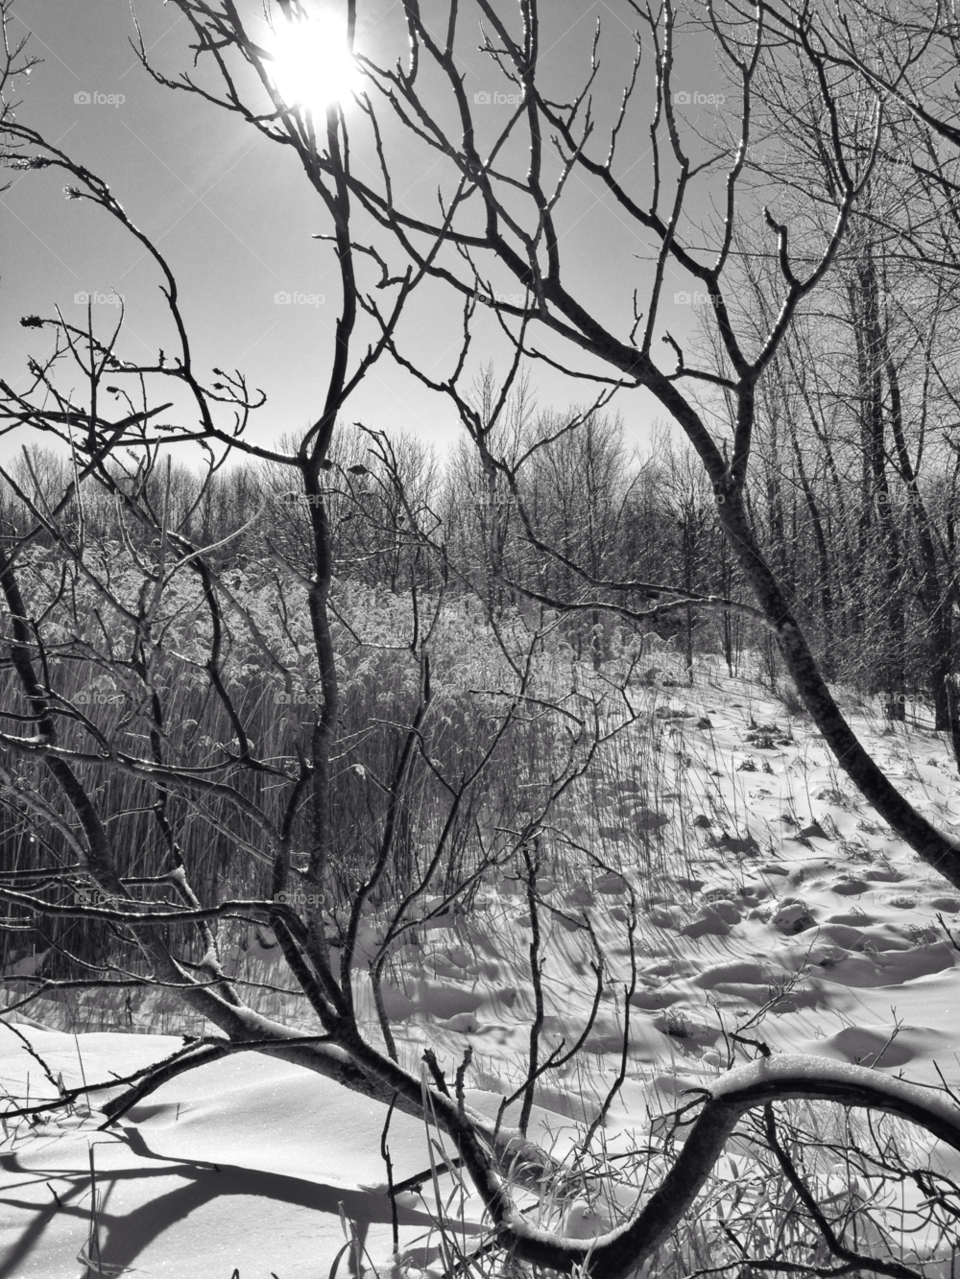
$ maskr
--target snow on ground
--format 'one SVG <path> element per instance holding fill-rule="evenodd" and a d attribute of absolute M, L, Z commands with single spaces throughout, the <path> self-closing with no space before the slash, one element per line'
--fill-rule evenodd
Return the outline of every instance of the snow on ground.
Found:
<path fill-rule="evenodd" d="M 75 1261 L 90 1232 L 90 1149 L 103 1199 L 99 1214 L 101 1259 L 110 1266 L 135 1268 L 137 1275 L 208 1276 L 288 1276 L 325 1275 L 345 1240 L 339 1216 L 341 1206 L 366 1244 L 382 1258 L 391 1251 L 387 1196 L 364 1192 L 385 1180 L 379 1145 L 385 1116 L 381 1108 L 287 1064 L 251 1054 L 227 1059 L 163 1087 L 107 1132 L 97 1129 L 103 1115 L 54 1121 L 8 1142 L 3 1161 L 3 1208 L 0 1217 L 0 1275 L 35 1279 L 86 1273 Z M 181 1041 L 165 1036 L 91 1034 L 75 1037 L 60 1033 L 32 1032 L 32 1044 L 71 1082 L 79 1079 L 79 1052 L 87 1080 L 108 1078 L 111 1071 L 125 1072 L 176 1049 Z M 429 1166 L 422 1124 L 394 1115 L 388 1139 L 398 1181 Z M 22 1057 L 8 1038 L 0 1064 L 5 1088 L 23 1073 Z M 401 1222 L 430 1224 L 426 1212 L 400 1209 Z M 31 1094 L 50 1094 L 33 1071 Z"/>
<path fill-rule="evenodd" d="M 577 1059 L 545 1075 L 537 1091 L 536 1136 L 561 1154 L 594 1116 L 620 1066 L 626 989 L 631 980 L 628 929 L 631 888 L 641 911 L 634 940 L 638 978 L 630 1001 L 627 1079 L 604 1124 L 607 1151 L 629 1148 L 649 1127 L 648 1113 L 672 1108 L 687 1087 L 708 1084 L 729 1062 L 749 1059 L 729 1038 L 737 1029 L 774 1049 L 864 1064 L 923 1084 L 960 1083 L 960 957 L 938 919 L 960 936 L 960 896 L 898 841 L 857 794 L 804 718 L 793 718 L 758 685 L 728 679 L 709 665 L 689 689 L 658 673 L 635 695 L 644 715 L 595 780 L 566 796 L 543 837 L 538 899 L 544 937 L 545 1053 L 580 1036 L 595 997 L 597 958 L 585 920 L 605 956 L 599 1014 Z M 392 1227 L 380 1149 L 384 1110 L 290 1066 L 246 1053 L 179 1078 L 150 1096 L 111 1132 L 98 1131 L 98 1114 L 56 1119 L 45 1125 L 7 1124 L 0 1174 L 0 1279 L 85 1274 L 76 1257 L 89 1238 L 91 1204 L 90 1149 L 95 1154 L 102 1267 L 135 1267 L 136 1274 L 293 1279 L 327 1275 L 346 1241 L 341 1216 L 354 1222 L 371 1264 L 388 1274 Z M 417 1071 L 424 1047 L 434 1047 L 449 1077 L 470 1045 L 470 1101 L 491 1115 L 522 1079 L 533 1001 L 527 957 L 529 910 L 525 886 L 508 871 L 483 886 L 468 914 L 443 915 L 408 938 L 393 958 L 383 994 L 404 1064 Z M 928 724 L 887 725 L 873 708 L 847 705 L 854 727 L 893 780 L 940 828 L 960 832 L 960 787 L 948 747 Z M 164 1034 L 64 1034 L 18 1019 L 37 1050 L 70 1083 L 126 1072 L 171 1051 L 181 1041 Z M 423 1192 L 400 1198 L 400 1244 L 412 1266 L 437 1259 L 430 1181 Z M 0 1081 L 10 1094 L 46 1095 L 50 1088 L 16 1036 L 0 1027 Z M 388 1135 L 396 1182 L 429 1169 L 431 1156 L 422 1125 L 395 1114 Z M 238 953 L 250 975 L 278 979 L 270 951 Z M 284 996 L 261 1010 L 316 1029 Z M 376 1037 L 371 998 L 358 975 L 366 1021 Z M 465 1242 L 476 1232 L 478 1206 L 466 1204 Z M 379 919 L 373 914 L 366 943 L 375 946 Z M 590 1229 L 570 1210 L 570 1231 Z M 357 1271 L 348 1252 L 339 1272 Z"/>

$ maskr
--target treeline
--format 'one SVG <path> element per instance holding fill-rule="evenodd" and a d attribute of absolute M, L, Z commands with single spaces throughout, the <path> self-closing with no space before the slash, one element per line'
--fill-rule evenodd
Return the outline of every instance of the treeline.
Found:
<path fill-rule="evenodd" d="M 770 630 L 720 602 L 751 604 L 734 556 L 718 525 L 716 497 L 689 447 L 656 430 L 644 450 L 628 449 L 622 420 L 607 410 L 538 411 L 526 387 L 510 400 L 486 445 L 497 465 L 485 465 L 467 437 L 441 459 L 413 437 L 395 439 L 347 425 L 337 433 L 322 495 L 333 527 L 338 591 L 354 582 L 401 596 L 417 590 L 479 597 L 492 620 L 517 607 L 568 610 L 561 624 L 578 660 L 602 662 L 623 629 L 647 628 L 674 641 L 691 666 L 696 652 L 719 652 L 733 673 L 745 649 L 761 649 L 774 679 L 778 661 Z M 929 703 L 941 731 L 951 727 L 952 674 L 957 661 L 957 527 L 959 454 L 944 420 L 956 411 L 947 381 L 930 376 L 931 349 L 887 322 L 878 329 L 878 275 L 859 264 L 847 284 L 847 314 L 798 325 L 765 385 L 761 407 L 763 441 L 750 511 L 764 546 L 830 679 L 887 699 L 889 715 L 901 719 L 911 698 Z M 310 571 L 309 509 L 293 471 L 250 461 L 203 472 L 161 457 L 130 470 L 111 464 L 109 486 L 89 483 L 59 518 L 64 537 L 133 548 L 142 536 L 131 516 L 130 495 L 222 569 L 273 574 Z M 0 519 L 5 534 L 23 533 L 33 520 L 24 499 L 52 502 L 70 478 L 70 459 L 47 452 L 16 463 L 16 486 L 0 489 Z M 491 375 L 477 387 L 478 407 L 493 402 Z"/>

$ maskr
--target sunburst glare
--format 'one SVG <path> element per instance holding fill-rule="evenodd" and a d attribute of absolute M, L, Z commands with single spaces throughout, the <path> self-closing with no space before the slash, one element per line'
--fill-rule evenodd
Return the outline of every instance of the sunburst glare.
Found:
<path fill-rule="evenodd" d="M 287 107 L 320 112 L 348 98 L 358 89 L 360 79 L 356 63 L 348 47 L 346 24 L 333 13 L 322 13 L 305 18 L 279 22 L 267 45 L 270 58 L 268 71 L 278 93 Z"/>

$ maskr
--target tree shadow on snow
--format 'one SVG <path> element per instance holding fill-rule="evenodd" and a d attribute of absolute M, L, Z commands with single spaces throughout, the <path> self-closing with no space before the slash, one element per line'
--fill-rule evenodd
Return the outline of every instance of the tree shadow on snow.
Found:
<path fill-rule="evenodd" d="M 353 1190 L 266 1171 L 253 1170 L 226 1164 L 205 1163 L 154 1154 L 137 1128 L 125 1127 L 122 1140 L 137 1157 L 161 1162 L 164 1167 L 97 1171 L 97 1184 L 103 1197 L 99 1220 L 100 1257 L 104 1267 L 130 1267 L 147 1246 L 207 1204 L 225 1196 L 248 1196 L 331 1216 L 339 1224 L 341 1211 L 355 1226 L 357 1241 L 363 1248 L 371 1225 L 391 1223 L 391 1206 L 385 1191 Z M 34 1168 L 24 1168 L 15 1154 L 0 1157 L 0 1169 L 8 1174 L 22 1173 L 33 1184 L 45 1178 L 74 1182 L 68 1190 L 58 1189 L 58 1201 L 43 1205 L 14 1199 L 9 1181 L 3 1194 L 6 1205 L 36 1214 L 13 1247 L 0 1260 L 0 1279 L 13 1279 L 43 1238 L 44 1233 L 55 1217 L 71 1216 L 78 1222 L 77 1251 L 84 1244 L 90 1217 L 90 1173 L 73 1168 L 59 1173 L 50 1167 L 41 1174 Z M 187 1184 L 161 1194 L 129 1212 L 110 1212 L 111 1193 L 121 1185 L 156 1177 L 186 1178 Z M 397 1205 L 397 1225 L 430 1228 L 435 1222 L 429 1213 Z M 344 1260 L 350 1273 L 355 1273 L 352 1255 Z M 305 1229 L 304 1242 L 309 1245 L 309 1229 Z"/>

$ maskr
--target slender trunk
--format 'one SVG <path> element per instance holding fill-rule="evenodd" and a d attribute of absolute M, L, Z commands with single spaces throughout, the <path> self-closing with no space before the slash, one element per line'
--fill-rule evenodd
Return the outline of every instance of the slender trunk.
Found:
<path fill-rule="evenodd" d="M 317 465 L 309 465 L 303 472 L 304 488 L 309 504 L 316 571 L 307 595 L 307 600 L 316 654 L 322 703 L 313 729 L 310 757 L 313 772 L 310 801 L 312 845 L 308 873 L 309 880 L 321 897 L 326 890 L 333 836 L 332 803 L 332 759 L 340 710 L 340 688 L 330 623 L 328 602 L 333 579 L 333 543 L 327 495 L 322 490 Z M 329 964 L 329 951 L 321 909 L 313 909 L 311 913 L 309 927 L 311 940 L 324 965 Z"/>
<path fill-rule="evenodd" d="M 732 679 L 735 673 L 734 662 L 734 618 L 729 610 L 723 610 L 722 615 L 722 636 L 724 657 L 729 675 Z M 730 570 L 729 549 L 726 539 L 722 539 L 720 547 L 720 594 L 725 598 L 731 598 L 733 591 L 733 575 Z"/>
<path fill-rule="evenodd" d="M 827 559 L 832 568 L 828 571 L 832 638 L 838 654 L 843 651 L 850 637 L 860 632 L 849 629 L 851 606 L 849 602 L 857 597 L 854 588 L 862 562 L 857 553 L 850 509 L 847 496 L 848 490 L 840 473 L 830 434 L 819 418 L 814 404 L 805 393 L 804 399 L 821 454 L 825 462 L 828 496 L 826 511 L 829 528 L 824 530 Z M 834 657 L 833 670 L 826 678 L 837 678 L 841 663 Z"/>
<path fill-rule="evenodd" d="M 915 851 L 954 886 L 960 888 L 960 851 L 956 842 L 944 835 L 922 816 L 892 784 L 853 733 L 831 695 L 799 625 L 790 610 L 785 595 L 761 553 L 739 495 L 728 488 L 719 507 L 720 518 L 742 568 L 774 630 L 779 651 L 803 701 L 833 754 L 870 804 Z"/>
<path fill-rule="evenodd" d="M 685 432 L 699 456 L 714 489 L 719 518 L 744 573 L 773 632 L 784 661 L 798 691 L 829 748 L 865 798 L 919 856 L 960 889 L 960 842 L 947 837 L 922 816 L 888 779 L 857 738 L 837 706 L 778 581 L 764 559 L 746 511 L 745 492 L 753 424 L 756 371 L 737 386 L 735 452 L 730 462 L 718 447 L 697 411 L 671 381 L 650 364 L 643 364 L 644 383 Z M 612 363 L 633 373 L 637 362 L 635 354 L 604 337 L 605 353 Z"/>
<path fill-rule="evenodd" d="M 791 438 L 800 484 L 811 520 L 818 557 L 821 618 L 823 630 L 823 657 L 820 664 L 825 680 L 835 679 L 836 671 L 834 621 L 833 617 L 834 605 L 829 545 L 824 529 L 817 499 L 807 474 L 795 432 L 791 428 Z"/>
<path fill-rule="evenodd" d="M 854 320 L 857 333 L 862 393 L 861 430 L 865 457 L 867 490 L 864 495 L 864 509 L 868 514 L 876 504 L 876 546 L 882 597 L 878 602 L 878 622 L 886 635 L 880 674 L 881 684 L 887 695 L 886 711 L 890 719 L 903 721 L 905 717 L 906 622 L 902 591 L 903 567 L 902 543 L 893 507 L 893 498 L 887 474 L 884 395 L 884 359 L 886 340 L 881 313 L 879 279 L 871 245 L 867 245 L 857 269 Z"/>
<path fill-rule="evenodd" d="M 922 569 L 918 599 L 927 619 L 931 642 L 931 678 L 936 731 L 950 731 L 956 752 L 960 747 L 960 724 L 957 720 L 954 699 L 951 695 L 954 660 L 954 639 L 949 594 L 941 576 L 931 522 L 917 482 L 917 474 L 912 462 L 906 440 L 898 370 L 892 357 L 887 339 L 884 334 L 884 357 L 891 397 L 891 424 L 900 474 L 907 485 L 910 508 L 914 516 Z"/>

